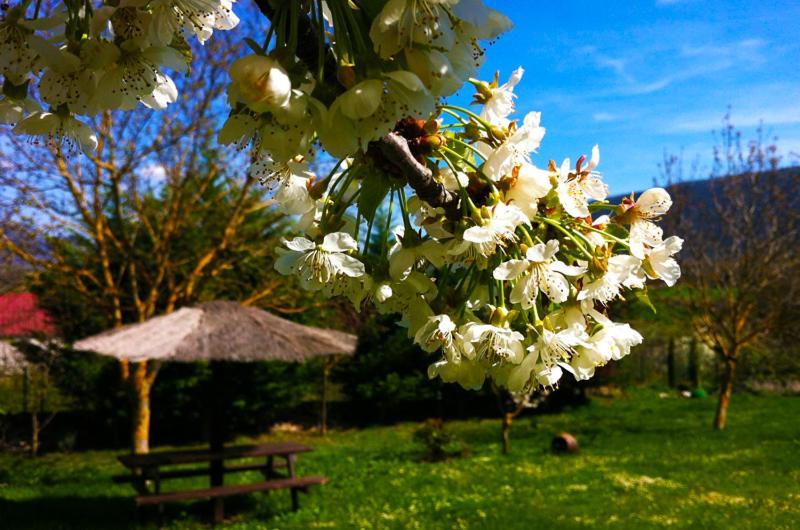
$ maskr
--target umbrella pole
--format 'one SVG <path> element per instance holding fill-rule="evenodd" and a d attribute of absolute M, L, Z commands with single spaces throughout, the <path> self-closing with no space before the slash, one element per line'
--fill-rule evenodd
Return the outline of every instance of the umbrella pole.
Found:
<path fill-rule="evenodd" d="M 209 439 L 211 452 L 216 453 L 220 453 L 224 450 L 225 434 L 225 421 L 224 400 L 226 380 L 226 371 L 224 362 L 214 361 L 210 361 L 211 373 L 211 405 L 210 434 Z M 220 459 L 210 461 L 210 483 L 211 487 L 223 485 L 224 478 L 223 461 Z"/>

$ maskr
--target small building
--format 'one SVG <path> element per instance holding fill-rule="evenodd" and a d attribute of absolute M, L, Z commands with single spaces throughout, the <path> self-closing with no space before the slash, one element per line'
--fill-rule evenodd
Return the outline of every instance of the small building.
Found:
<path fill-rule="evenodd" d="M 56 334 L 57 328 L 53 319 L 47 312 L 39 307 L 36 295 L 32 293 L 8 293 L 0 296 L 0 338 L 10 339 L 37 336 L 45 336 L 50 337 Z"/>

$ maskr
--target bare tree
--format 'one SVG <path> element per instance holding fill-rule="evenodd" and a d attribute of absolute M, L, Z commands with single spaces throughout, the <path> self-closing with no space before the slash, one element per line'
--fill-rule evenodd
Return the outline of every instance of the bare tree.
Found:
<path fill-rule="evenodd" d="M 672 187 L 677 210 L 669 216 L 670 231 L 686 238 L 681 256 L 692 320 L 697 336 L 711 346 L 718 355 L 723 366 L 718 403 L 713 426 L 717 429 L 725 428 L 738 362 L 746 349 L 767 346 L 772 339 L 786 333 L 785 327 L 796 325 L 783 316 L 792 313 L 797 314 L 797 297 L 800 293 L 800 254 L 796 249 L 800 236 L 800 178 L 792 168 L 780 168 L 781 162 L 776 145 L 765 142 L 760 129 L 755 140 L 745 143 L 727 115 L 714 156 L 714 163 L 711 178 L 703 182 L 683 182 Z M 663 171 L 668 180 L 675 181 L 680 162 L 679 157 L 667 157 Z"/>
<path fill-rule="evenodd" d="M 217 146 L 215 134 L 224 118 L 224 101 L 230 45 L 225 38 L 218 38 L 193 51 L 201 55 L 192 72 L 178 82 L 181 98 L 165 113 L 142 112 L 104 113 L 97 122 L 99 145 L 95 154 L 86 156 L 67 152 L 60 145 L 35 145 L 5 131 L 0 139 L 0 206 L 8 221 L 0 227 L 0 251 L 13 255 L 41 273 L 58 274 L 85 303 L 101 309 L 108 315 L 108 324 L 115 327 L 172 311 L 202 297 L 204 288 L 244 260 L 264 260 L 263 268 L 271 269 L 266 233 L 253 233 L 251 219 L 258 218 L 265 231 L 280 221 L 260 186 L 246 172 L 241 153 Z M 150 390 L 158 372 L 157 362 L 122 363 L 122 378 L 130 384 L 135 402 L 133 448 L 136 453 L 149 451 Z M 258 283 L 249 282 L 234 289 L 241 301 L 276 308 L 292 306 L 293 301 L 280 291 L 283 284 L 275 277 L 261 276 Z M 48 241 L 46 252 L 33 252 L 20 241 Z M 72 251 L 76 242 L 91 250 L 77 257 Z M 196 229 L 198 224 L 206 227 L 200 238 Z"/>
<path fill-rule="evenodd" d="M 535 389 L 526 393 L 514 394 L 492 383 L 491 387 L 497 402 L 498 409 L 501 415 L 501 450 L 502 454 L 506 455 L 510 453 L 510 432 L 513 421 L 520 413 L 527 409 L 535 409 L 542 405 L 551 392 L 547 389 Z"/>

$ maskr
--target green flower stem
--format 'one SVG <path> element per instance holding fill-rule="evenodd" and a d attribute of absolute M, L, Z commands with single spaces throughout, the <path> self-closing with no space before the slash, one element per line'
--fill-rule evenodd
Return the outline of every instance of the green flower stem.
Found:
<path fill-rule="evenodd" d="M 468 116 L 478 123 L 488 131 L 491 131 L 493 126 L 488 122 L 473 112 L 465 108 L 453 105 L 443 105 L 441 110 L 451 110 L 456 112 L 460 112 Z"/>
<path fill-rule="evenodd" d="M 442 107 L 440 110 L 445 113 L 457 119 L 461 125 L 460 126 L 468 125 L 469 121 L 468 120 L 464 120 L 460 115 L 455 112 L 450 110 L 447 108 Z"/>
<path fill-rule="evenodd" d="M 474 169 L 481 179 L 488 183 L 491 187 L 494 192 L 498 191 L 496 186 L 494 182 L 489 177 L 485 175 L 479 167 L 471 161 L 463 157 L 458 153 L 449 148 L 441 145 L 438 149 L 443 152 L 447 153 L 453 156 L 462 161 Z"/>
<path fill-rule="evenodd" d="M 465 215 L 472 213 L 475 208 L 466 190 L 461 183 L 457 176 L 458 174 L 458 170 L 449 158 L 443 155 L 442 158 L 454 174 L 456 182 L 459 187 L 459 193 L 461 197 L 461 202 L 462 210 Z"/>
<path fill-rule="evenodd" d="M 373 225 L 375 217 L 373 216 L 368 222 L 367 226 L 367 230 L 361 255 L 366 257 L 370 242 Z M 356 232 L 359 232 L 357 224 Z"/>
<path fill-rule="evenodd" d="M 325 35 L 325 31 L 318 31 L 317 36 L 318 40 L 316 78 L 320 82 L 322 82 L 324 78 L 324 71 L 326 48 Z M 325 28 L 322 0 L 317 0 L 317 2 L 312 3 L 314 13 L 316 16 L 316 21 L 319 28 Z"/>
<path fill-rule="evenodd" d="M 320 189 L 320 196 L 312 196 L 312 198 L 317 199 L 321 198 L 321 197 L 324 192 L 328 187 L 335 173 L 346 159 L 340 159 L 327 175 L 320 183 L 313 186 L 314 189 Z"/>
<path fill-rule="evenodd" d="M 536 216 L 535 219 L 536 221 L 543 222 L 549 225 L 554 227 L 568 237 L 578 248 L 584 255 L 591 259 L 592 255 L 584 246 L 582 242 L 575 237 L 573 233 L 565 228 L 559 223 L 549 218 L 540 216 Z"/>
<path fill-rule="evenodd" d="M 403 187 L 398 187 L 398 194 L 401 211 L 405 229 L 407 234 L 413 231 L 413 226 L 410 221 L 407 204 Z"/>
<path fill-rule="evenodd" d="M 384 229 L 383 239 L 381 245 L 381 255 L 384 255 L 386 250 L 388 240 L 391 229 L 391 221 L 393 212 L 393 208 L 395 196 L 395 191 L 391 189 L 390 194 L 390 201 L 389 201 L 387 217 Z"/>
<path fill-rule="evenodd" d="M 485 156 L 474 146 L 458 138 L 452 137 L 448 137 L 447 140 L 450 141 L 454 141 L 463 146 L 467 148 L 482 159 L 482 160 L 486 160 Z"/>
<path fill-rule="evenodd" d="M 534 318 L 534 324 L 538 324 L 539 320 L 540 321 L 538 308 L 539 300 L 538 295 L 537 298 L 532 305 L 533 314 Z"/>
<path fill-rule="evenodd" d="M 590 230 L 600 234 L 607 238 L 612 240 L 626 247 L 626 248 L 630 248 L 630 244 L 626 241 L 611 234 L 602 230 L 596 228 L 592 226 L 586 226 Z"/>
<path fill-rule="evenodd" d="M 498 288 L 499 288 L 500 302 L 500 307 L 505 307 L 504 285 L 504 284 L 501 280 L 497 280 Z"/>
<path fill-rule="evenodd" d="M 593 212 L 598 211 L 606 210 L 613 211 L 617 206 L 605 201 L 599 201 L 597 202 L 593 202 L 588 205 L 589 210 Z"/>
<path fill-rule="evenodd" d="M 333 212 L 330 211 L 332 206 L 341 204 L 341 199 L 351 182 L 353 177 L 353 173 L 348 167 L 332 185 L 328 195 L 329 200 L 325 202 L 321 218 L 321 224 L 323 227 L 331 221 L 333 216 L 340 216 L 353 202 L 360 192 L 360 188 L 351 199 L 339 211 Z M 340 182 L 343 184 L 339 187 Z"/>
<path fill-rule="evenodd" d="M 530 231 L 528 227 L 524 225 L 520 225 L 520 227 L 518 227 L 522 230 L 524 237 L 525 235 L 526 243 L 530 246 L 534 246 L 534 241 L 531 235 Z"/>

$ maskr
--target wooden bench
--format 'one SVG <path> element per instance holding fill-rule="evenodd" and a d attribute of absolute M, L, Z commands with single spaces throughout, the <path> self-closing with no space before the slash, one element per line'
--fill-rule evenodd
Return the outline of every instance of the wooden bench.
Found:
<path fill-rule="evenodd" d="M 114 476 L 113 481 L 119 483 L 130 483 L 139 494 L 134 498 L 137 507 L 156 505 L 159 509 L 159 519 L 163 515 L 163 504 L 199 499 L 210 499 L 213 504 L 213 522 L 221 522 L 224 518 L 224 498 L 256 492 L 283 489 L 290 489 L 293 511 L 299 508 L 298 491 L 307 492 L 309 487 L 326 483 L 328 478 L 320 476 L 297 476 L 295 472 L 296 454 L 311 451 L 310 447 L 294 442 L 280 442 L 270 444 L 229 447 L 212 451 L 201 450 L 167 451 L 142 455 L 123 455 L 118 458 L 121 463 L 131 470 L 131 474 Z M 210 476 L 210 488 L 162 492 L 161 486 L 164 479 Z M 226 474 L 258 470 L 265 480 L 254 483 L 224 485 L 222 479 Z M 265 458 L 261 463 L 245 462 L 231 465 L 228 460 L 260 458 Z M 210 464 L 202 467 L 179 468 L 188 464 Z M 286 468 L 284 473 L 278 472 L 282 468 Z"/>
<path fill-rule="evenodd" d="M 263 491 L 282 489 L 291 489 L 293 509 L 297 510 L 299 506 L 297 499 L 297 491 L 307 492 L 309 486 L 325 484 L 328 480 L 325 476 L 302 476 L 269 480 L 264 482 L 238 485 L 226 485 L 201 489 L 154 494 L 140 495 L 135 498 L 137 506 L 156 505 L 189 500 L 206 499 L 214 499 Z"/>
<path fill-rule="evenodd" d="M 147 480 L 179 478 L 188 478 L 200 476 L 209 476 L 209 471 L 207 467 L 171 470 L 167 471 L 158 471 L 157 478 L 155 474 L 137 476 L 132 474 L 116 475 L 112 476 L 112 481 L 116 483 L 137 483 L 143 480 Z M 222 471 L 226 474 L 235 472 L 256 471 L 261 471 L 264 475 L 275 476 L 281 476 L 275 471 L 278 469 L 289 467 L 286 461 L 273 460 L 271 464 L 257 464 L 227 465 L 223 467 Z"/>

